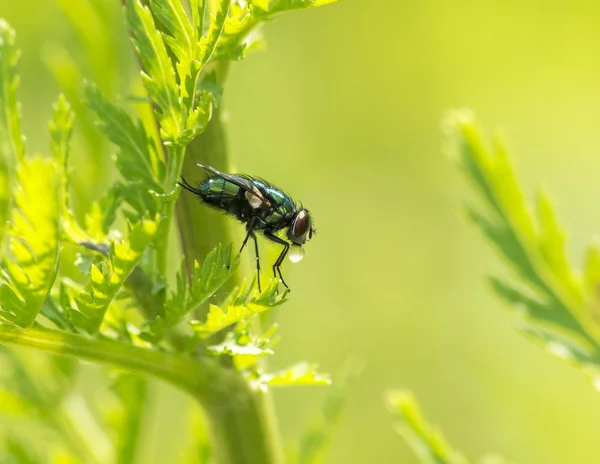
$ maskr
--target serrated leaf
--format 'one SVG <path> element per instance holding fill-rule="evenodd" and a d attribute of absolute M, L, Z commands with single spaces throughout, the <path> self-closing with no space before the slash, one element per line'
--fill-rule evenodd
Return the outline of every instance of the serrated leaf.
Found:
<path fill-rule="evenodd" d="M 302 434 L 298 448 L 290 462 L 298 464 L 315 464 L 323 462 L 326 451 L 334 433 L 339 426 L 346 404 L 350 382 L 362 371 L 362 363 L 352 359 L 345 363 L 340 375 L 336 376 L 327 390 L 326 396 L 318 416 L 312 419 Z"/>
<path fill-rule="evenodd" d="M 75 325 L 91 333 L 96 333 L 99 329 L 108 308 L 127 278 L 141 259 L 143 253 L 153 240 L 158 230 L 159 217 L 152 219 L 144 219 L 132 225 L 126 240 L 113 240 L 110 245 L 109 253 L 98 266 L 92 264 L 90 279 L 84 290 L 75 295 L 76 309 L 71 308 L 70 317 Z"/>
<path fill-rule="evenodd" d="M 600 283 L 600 254 L 592 247 L 588 252 L 584 278 L 569 263 L 566 255 L 565 234 L 557 219 L 549 198 L 545 193 L 538 193 L 535 218 L 529 211 L 503 144 L 499 140 L 490 148 L 485 144 L 472 114 L 467 111 L 459 111 L 451 114 L 446 120 L 451 150 L 482 200 L 481 213 L 469 208 L 469 217 L 492 243 L 514 272 L 517 280 L 527 294 L 497 280 L 493 282 L 495 291 L 511 305 L 517 305 L 525 310 L 527 333 L 539 339 L 547 347 L 570 344 L 570 350 L 576 353 L 575 344 L 586 351 L 586 363 L 599 363 L 598 348 L 600 344 L 600 295 L 597 290 Z M 574 356 L 583 362 L 584 357 Z"/>
<path fill-rule="evenodd" d="M 277 0 L 273 1 L 268 11 L 270 15 L 276 14 L 281 12 L 288 11 L 311 8 L 314 7 L 322 6 L 338 2 L 340 0 Z"/>
<path fill-rule="evenodd" d="M 386 397 L 387 406 L 397 420 L 396 429 L 411 447 L 422 463 L 427 464 L 469 464 L 467 460 L 459 453 L 451 448 L 439 430 L 427 423 L 416 401 L 411 393 L 403 391 L 389 391 Z"/>
<path fill-rule="evenodd" d="M 211 17 L 210 25 L 206 36 L 201 38 L 199 44 L 199 56 L 200 70 L 210 61 L 219 41 L 224 29 L 228 14 L 231 4 L 231 0 L 218 0 L 216 11 Z"/>
<path fill-rule="evenodd" d="M 11 197 L 13 172 L 16 162 L 23 159 L 25 155 L 25 145 L 24 138 L 21 133 L 21 109 L 16 95 L 19 79 L 17 73 L 17 66 L 20 56 L 20 52 L 16 47 L 14 31 L 5 20 L 0 19 L 0 243 L 5 233 L 5 225 L 9 216 L 9 206 Z"/>
<path fill-rule="evenodd" d="M 274 354 L 272 348 L 276 341 L 271 338 L 276 332 L 277 326 L 273 326 L 273 328 L 263 335 L 259 336 L 253 335 L 250 330 L 251 325 L 249 321 L 241 321 L 235 329 L 227 333 L 224 340 L 218 345 L 209 346 L 207 350 L 212 353 L 218 355 L 226 355 L 232 357 L 235 368 L 239 371 L 242 371 L 254 368 L 257 364 L 261 356 Z"/>
<path fill-rule="evenodd" d="M 286 369 L 273 373 L 263 373 L 253 382 L 256 387 L 264 391 L 271 387 L 309 385 L 328 385 L 332 382 L 327 374 L 319 373 L 317 365 L 304 362 L 300 362 Z"/>
<path fill-rule="evenodd" d="M 183 259 L 177 277 L 175 290 L 167 300 L 162 314 L 149 324 L 149 330 L 145 332 L 144 337 L 155 342 L 163 338 L 165 334 L 183 320 L 185 316 L 203 304 L 228 280 L 233 276 L 239 264 L 239 255 L 232 259 L 231 255 L 232 251 L 231 245 L 225 246 L 220 245 L 209 253 L 202 264 L 195 262 L 193 274 L 191 278 L 191 285 L 186 285 L 186 274 L 185 263 Z"/>
<path fill-rule="evenodd" d="M 15 161 L 24 159 L 25 153 L 25 145 L 24 138 L 21 132 L 21 108 L 16 95 L 19 79 L 17 72 L 17 66 L 21 53 L 16 47 L 16 33 L 4 19 L 0 19 L 0 142 L 1 158 L 8 159 Z"/>
<path fill-rule="evenodd" d="M 126 16 L 127 22 L 133 34 L 134 42 L 143 66 L 142 79 L 148 93 L 158 107 L 157 117 L 160 123 L 164 142 L 176 143 L 183 133 L 182 116 L 183 107 L 180 98 L 174 69 L 162 36 L 156 27 L 151 11 L 138 0 L 126 0 Z"/>
<path fill-rule="evenodd" d="M 177 59 L 177 70 L 179 77 L 179 82 L 185 82 L 191 72 L 191 68 L 195 53 L 195 49 L 198 39 L 196 31 L 192 26 L 189 20 L 180 0 L 152 0 L 151 4 L 152 12 L 156 18 L 166 29 L 168 33 L 163 35 L 164 40 Z M 181 90 L 185 90 L 186 86 L 181 86 Z M 186 95 L 181 95 L 184 99 Z"/>
<path fill-rule="evenodd" d="M 201 38 L 204 34 L 204 22 L 206 14 L 207 4 L 207 0 L 190 0 L 190 6 L 192 14 L 192 18 L 193 26 L 196 32 L 196 37 Z"/>
<path fill-rule="evenodd" d="M 128 183 L 138 183 L 140 188 L 162 192 L 162 184 L 164 173 L 164 165 L 157 155 L 150 150 L 152 146 L 142 124 L 136 124 L 126 112 L 110 103 L 98 88 L 89 83 L 86 87 L 86 95 L 89 107 L 96 113 L 99 119 L 99 126 L 108 139 L 120 148 L 117 158 L 117 167 Z"/>
<path fill-rule="evenodd" d="M 232 292 L 223 306 L 210 305 L 208 314 L 205 322 L 197 321 L 191 321 L 192 328 L 199 339 L 205 339 L 218 332 L 226 328 L 252 316 L 268 310 L 277 305 L 281 304 L 285 298 L 285 294 L 278 294 L 278 280 L 272 279 L 269 285 L 260 293 L 251 287 L 247 288 L 243 285 Z"/>
<path fill-rule="evenodd" d="M 60 224 L 59 182 L 54 162 L 48 159 L 34 157 L 22 159 L 17 168 L 17 181 L 14 193 L 14 204 L 11 214 L 11 220 L 7 231 L 8 249 L 11 259 L 4 262 L 0 287 L 0 317 L 22 327 L 28 327 L 33 323 L 55 279 L 58 267 Z"/>

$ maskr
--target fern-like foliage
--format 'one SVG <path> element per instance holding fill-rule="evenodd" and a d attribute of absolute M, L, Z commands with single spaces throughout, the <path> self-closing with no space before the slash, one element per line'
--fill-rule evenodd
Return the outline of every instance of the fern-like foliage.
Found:
<path fill-rule="evenodd" d="M 267 373 L 264 357 L 273 354 L 276 326 L 264 333 L 259 327 L 259 314 L 284 304 L 287 292 L 280 293 L 275 279 L 260 293 L 255 281 L 242 283 L 222 299 L 217 293 L 239 268 L 239 256 L 233 255 L 231 245 L 217 247 L 199 264 L 181 268 L 173 288 L 168 289 L 171 234 L 178 191 L 177 183 L 188 143 L 204 131 L 222 94 L 222 79 L 228 58 L 245 54 L 254 27 L 277 12 L 328 3 L 316 1 L 288 2 L 209 0 L 124 0 L 124 12 L 142 68 L 142 80 L 150 105 L 136 111 L 116 104 L 117 99 L 105 95 L 106 82 L 84 84 L 84 95 L 65 73 L 75 76 L 72 63 L 52 63 L 53 72 L 75 102 L 74 109 L 84 114 L 83 134 L 89 146 L 101 137 L 101 146 L 117 151 L 113 158 L 101 152 L 103 165 L 114 159 L 117 175 L 105 192 L 92 192 L 72 208 L 71 141 L 79 132 L 74 110 L 63 95 L 57 99 L 50 125 L 50 157 L 28 155 L 21 132 L 16 67 L 19 57 L 13 29 L 0 20 L 0 237 L 3 246 L 0 258 L 0 343 L 27 346 L 57 354 L 116 366 L 122 370 L 156 376 L 190 393 L 204 406 L 211 423 L 226 421 L 216 429 L 218 445 L 209 450 L 205 439 L 203 454 L 213 454 L 224 462 L 278 462 L 276 436 L 265 432 L 265 393 L 271 386 L 328 384 L 330 379 L 305 362 L 280 372 Z M 120 420 L 109 420 L 76 395 L 60 398 L 60 405 L 41 412 L 73 434 L 62 438 L 77 443 L 62 456 L 75 462 L 135 462 L 147 382 L 137 377 L 115 385 L 113 401 L 120 406 Z M 18 435 L 1 437 L 7 459 L 38 462 L 37 450 L 28 450 Z M 96 437 L 76 437 L 79 428 L 64 418 L 63 406 L 84 413 Z M 71 10 L 67 13 L 84 41 L 94 36 Z M 37 398 L 1 403 L 37 412 L 30 404 L 47 404 Z M 100 13 L 78 4 L 74 9 L 91 18 Z M 53 373 L 50 377 L 73 385 L 72 376 Z M 32 387 L 34 375 L 24 376 L 20 386 Z M 200 316 L 195 309 L 210 302 L 208 314 Z M 90 121 L 93 113 L 98 131 L 93 136 Z M 0 399 L 10 399 L 11 392 L 4 392 L 0 385 Z M 108 437 L 118 437 L 112 447 Z M 155 121 L 146 117 L 152 110 Z M 95 65 L 96 77 L 103 75 Z"/>
<path fill-rule="evenodd" d="M 468 460 L 459 452 L 452 448 L 438 429 L 428 423 L 412 394 L 406 391 L 395 390 L 387 393 L 386 400 L 388 408 L 396 420 L 395 425 L 397 432 L 403 437 L 422 463 L 427 464 L 470 464 Z M 487 455 L 476 461 L 482 464 L 510 464 L 499 456 L 495 455 Z"/>
<path fill-rule="evenodd" d="M 16 94 L 16 88 L 18 84 L 17 67 L 20 55 L 15 43 L 15 32 L 4 20 L 0 19 L 0 241 L 4 234 L 6 221 L 8 220 L 11 187 L 11 172 L 14 168 L 16 160 L 23 160 L 25 153 L 25 144 L 20 127 L 21 123 L 20 106 L 17 101 Z"/>
<path fill-rule="evenodd" d="M 253 281 L 249 286 L 246 282 L 238 288 L 230 295 L 222 306 L 210 305 L 206 321 L 191 321 L 192 328 L 199 339 L 205 339 L 216 333 L 252 316 L 268 310 L 282 303 L 285 299 L 286 293 L 279 293 L 278 289 L 279 283 L 275 278 L 266 287 L 260 294 L 256 289 Z"/>
<path fill-rule="evenodd" d="M 386 399 L 388 407 L 396 419 L 396 429 L 404 438 L 423 463 L 428 464 L 469 464 L 467 460 L 459 453 L 450 447 L 440 432 L 427 423 L 414 398 L 410 393 L 402 391 L 393 391 L 388 393 Z"/>
<path fill-rule="evenodd" d="M 513 284 L 504 279 L 492 278 L 491 285 L 496 294 L 510 305 L 519 309 L 522 321 L 519 326 L 523 333 L 541 344 L 550 352 L 574 363 L 595 378 L 600 367 L 600 298 L 598 292 L 600 281 L 600 247 L 594 243 L 587 249 L 583 271 L 578 271 L 568 261 L 565 248 L 565 234 L 557 219 L 548 195 L 541 191 L 537 195 L 534 213 L 529 212 L 504 146 L 500 140 L 495 140 L 490 148 L 483 139 L 472 114 L 466 110 L 450 114 L 447 120 L 448 135 L 452 154 L 458 161 L 463 171 L 482 201 L 480 208 L 468 207 L 468 216 L 491 242 L 510 268 L 515 278 Z"/>
<path fill-rule="evenodd" d="M 163 338 L 165 334 L 183 320 L 183 318 L 208 300 L 214 293 L 218 291 L 225 282 L 232 277 L 239 265 L 239 255 L 232 259 L 231 246 L 219 246 L 209 253 L 202 264 L 195 262 L 194 270 L 191 279 L 191 285 L 186 285 L 186 275 L 185 264 L 182 260 L 181 269 L 177 276 L 177 288 L 165 303 L 164 307 L 154 320 L 149 323 L 149 329 L 143 333 L 144 338 L 157 342 Z"/>
<path fill-rule="evenodd" d="M 8 243 L 8 253 L 2 265 L 2 280 L 0 284 L 1 318 L 23 327 L 28 327 L 33 323 L 42 306 L 44 300 L 52 287 L 58 269 L 59 219 L 60 208 L 58 195 L 59 185 L 54 161 L 39 157 L 32 157 L 21 160 L 18 164 L 14 195 L 14 203 L 7 235 Z"/>

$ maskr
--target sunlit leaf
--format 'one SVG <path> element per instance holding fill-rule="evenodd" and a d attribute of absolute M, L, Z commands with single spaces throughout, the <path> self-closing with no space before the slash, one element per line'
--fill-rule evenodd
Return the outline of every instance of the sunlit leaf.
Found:
<path fill-rule="evenodd" d="M 152 146 L 142 124 L 135 124 L 131 117 L 123 110 L 115 106 L 108 101 L 96 86 L 90 84 L 86 88 L 86 93 L 89 105 L 96 113 L 100 121 L 100 127 L 106 136 L 110 140 L 120 148 L 117 158 L 117 167 L 128 183 L 137 183 L 139 188 L 144 188 L 162 191 L 161 183 L 164 175 L 164 164 L 152 150 Z"/>
<path fill-rule="evenodd" d="M 4 262 L 0 287 L 0 316 L 9 321 L 23 327 L 30 326 L 34 321 L 55 279 L 58 266 L 60 224 L 59 182 L 55 165 L 52 160 L 39 157 L 24 158 L 17 167 L 17 180 L 14 192 L 14 204 L 7 233 L 9 255 L 9 259 Z"/>
<path fill-rule="evenodd" d="M 262 373 L 256 380 L 252 380 L 252 383 L 262 390 L 266 390 L 270 387 L 297 386 L 300 385 L 329 385 L 331 382 L 329 375 L 318 372 L 318 366 L 304 362 L 300 362 L 286 369 L 273 373 Z"/>
<path fill-rule="evenodd" d="M 422 463 L 427 464 L 469 464 L 467 460 L 459 453 L 450 447 L 439 430 L 427 423 L 415 399 L 409 392 L 401 391 L 392 391 L 387 394 L 386 400 L 388 407 L 396 419 L 396 428 L 413 450 Z"/>
<path fill-rule="evenodd" d="M 125 281 L 138 263 L 143 253 L 150 244 L 157 233 L 159 218 L 152 219 L 144 219 L 137 223 L 132 225 L 126 240 L 115 240 L 111 242 L 108 255 L 104 258 L 99 266 L 92 264 L 90 271 L 90 279 L 84 291 L 80 292 L 75 298 L 77 308 L 71 310 L 70 316 L 76 325 L 91 333 L 98 331 L 110 304 Z"/>
<path fill-rule="evenodd" d="M 191 285 L 186 285 L 186 273 L 185 264 L 182 260 L 181 268 L 177 276 L 175 289 L 165 303 L 164 311 L 153 321 L 149 325 L 149 330 L 144 333 L 144 337 L 155 342 L 161 339 L 165 333 L 177 325 L 188 314 L 204 303 L 228 280 L 233 276 L 239 264 L 239 255 L 232 259 L 231 252 L 231 245 L 225 246 L 220 245 L 209 253 L 202 264 L 195 262 L 193 273 L 191 277 Z"/>
<path fill-rule="evenodd" d="M 220 331 L 254 315 L 268 310 L 282 303 L 286 294 L 278 294 L 278 288 L 279 282 L 274 278 L 267 287 L 260 293 L 254 290 L 250 287 L 243 286 L 235 290 L 222 307 L 210 304 L 209 311 L 205 322 L 197 321 L 191 321 L 192 328 L 199 339 L 204 339 Z"/>
<path fill-rule="evenodd" d="M 134 42 L 143 65 L 143 71 L 142 76 L 145 88 L 152 99 L 158 106 L 157 116 L 161 126 L 164 141 L 176 143 L 183 131 L 181 114 L 183 110 L 178 90 L 176 76 L 162 36 L 156 27 L 151 11 L 138 0 L 126 0 L 126 16 L 128 24 L 133 34 Z"/>
<path fill-rule="evenodd" d="M 16 162 L 23 159 L 25 155 L 25 145 L 24 138 L 21 133 L 21 122 L 20 105 L 16 95 L 19 79 L 17 73 L 17 66 L 20 56 L 20 52 L 16 47 L 14 30 L 4 20 L 0 18 L 0 243 L 4 235 L 6 222 L 9 216 L 9 208 L 12 186 L 11 180 Z"/>
<path fill-rule="evenodd" d="M 468 215 L 490 241 L 514 273 L 519 288 L 498 279 L 492 279 L 492 287 L 501 298 L 520 309 L 524 322 L 519 325 L 527 335 L 534 338 L 553 353 L 589 369 L 593 367 L 600 368 L 600 295 L 597 290 L 600 283 L 600 255 L 595 244 L 588 250 L 585 271 L 582 276 L 569 262 L 566 255 L 565 232 L 559 223 L 547 194 L 540 192 L 537 197 L 535 216 L 529 211 L 503 144 L 498 140 L 490 148 L 486 145 L 471 113 L 467 111 L 456 111 L 447 118 L 446 124 L 451 155 L 455 157 L 482 200 L 480 209 L 468 208 Z"/>
<path fill-rule="evenodd" d="M 299 464 L 314 464 L 323 462 L 330 442 L 339 425 L 346 406 L 349 384 L 362 370 L 362 366 L 356 359 L 350 359 L 344 366 L 341 374 L 332 379 L 332 384 L 327 390 L 325 399 L 320 410 L 320 414 L 310 421 L 301 436 L 297 452 L 290 461 Z"/>

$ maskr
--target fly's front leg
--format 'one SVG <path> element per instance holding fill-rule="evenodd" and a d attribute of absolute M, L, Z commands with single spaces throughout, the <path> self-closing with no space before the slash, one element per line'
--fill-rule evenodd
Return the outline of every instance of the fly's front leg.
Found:
<path fill-rule="evenodd" d="M 277 274 L 285 287 L 289 290 L 288 286 L 283 278 L 280 267 L 288 252 L 290 247 L 289 243 L 267 230 L 264 233 L 265 237 L 272 241 L 277 243 L 283 245 L 283 249 L 273 266 L 274 277 L 277 278 Z"/>

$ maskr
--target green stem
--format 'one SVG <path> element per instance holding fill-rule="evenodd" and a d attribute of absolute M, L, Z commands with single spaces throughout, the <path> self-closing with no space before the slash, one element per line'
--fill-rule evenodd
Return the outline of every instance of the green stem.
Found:
<path fill-rule="evenodd" d="M 275 464 L 283 462 L 281 439 L 276 425 L 277 421 L 270 394 L 252 390 L 243 379 L 235 400 L 216 398 L 215 401 L 204 405 L 211 424 L 215 449 L 220 463 L 248 463 Z M 219 243 L 230 243 L 234 236 L 231 227 L 231 219 L 207 207 L 202 207 L 192 195 L 181 195 L 177 201 L 176 210 L 178 230 L 189 276 L 193 270 L 194 260 L 201 262 L 208 253 Z M 184 177 L 192 182 L 204 175 L 195 164 L 200 162 L 226 172 L 230 171 L 228 162 L 225 131 L 220 115 L 220 110 L 216 110 L 206 130 L 188 145 L 183 166 Z M 231 279 L 229 285 L 233 285 L 240 279 Z M 236 372 L 230 367 L 223 367 L 231 372 Z M 221 69 L 222 75 L 226 73 L 226 69 Z"/>
<path fill-rule="evenodd" d="M 235 464 L 276 464 L 283 461 L 278 437 L 272 421 L 272 412 L 268 395 L 260 391 L 253 390 L 246 380 L 235 370 L 222 366 L 211 358 L 193 358 L 138 347 L 110 340 L 100 340 L 83 335 L 61 332 L 43 328 L 22 329 L 0 323 L 0 343 L 35 348 L 46 352 L 115 366 L 119 368 L 160 378 L 193 395 L 207 411 L 213 435 L 216 455 L 220 463 Z"/>

